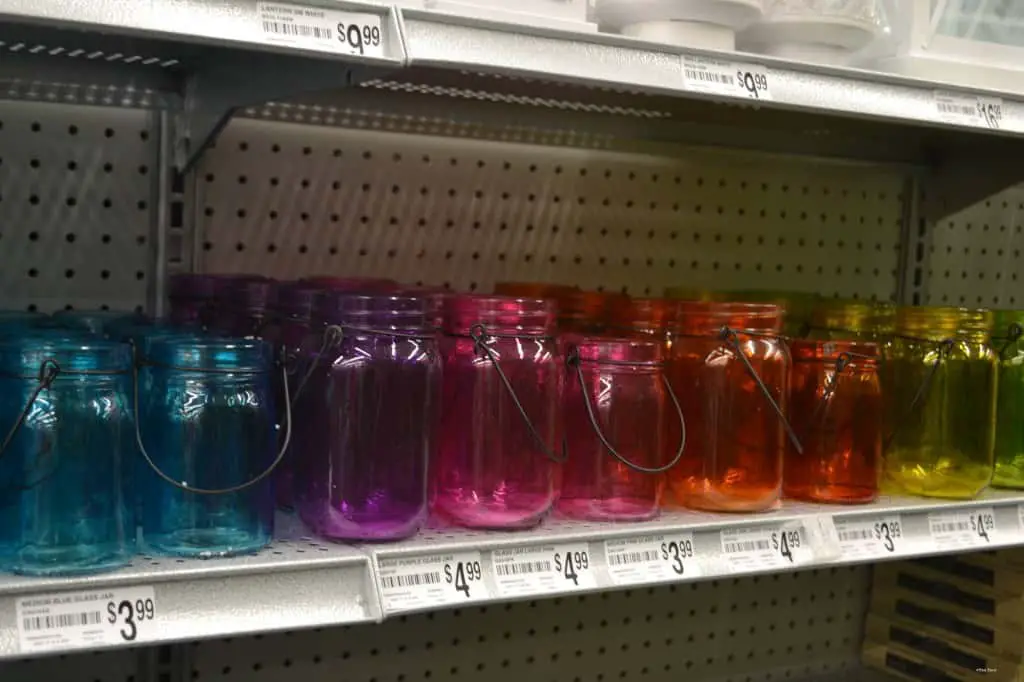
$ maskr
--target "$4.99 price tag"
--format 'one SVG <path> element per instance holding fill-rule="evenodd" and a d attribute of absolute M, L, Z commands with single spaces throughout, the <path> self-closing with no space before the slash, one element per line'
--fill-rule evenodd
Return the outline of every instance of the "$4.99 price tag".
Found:
<path fill-rule="evenodd" d="M 567 543 L 553 546 L 528 547 L 493 551 L 491 557 L 498 594 L 503 597 L 520 596 L 593 588 L 597 586 L 587 543 Z"/>
<path fill-rule="evenodd" d="M 488 599 L 490 595 L 483 577 L 483 563 L 479 552 L 461 552 L 461 553 L 397 559 L 380 559 L 378 578 L 386 612 L 413 610 L 446 605 L 454 605 Z"/>
<path fill-rule="evenodd" d="M 605 541 L 605 552 L 608 574 L 615 585 L 627 585 L 698 577 L 702 575 L 701 567 L 695 558 L 693 534 L 688 532 Z"/>
<path fill-rule="evenodd" d="M 691 91 L 757 100 L 772 100 L 769 71 L 761 65 L 749 64 L 698 57 L 683 56 L 683 78 L 684 88 Z"/>
<path fill-rule="evenodd" d="M 258 4 L 258 19 L 264 37 L 268 42 L 296 48 L 324 51 L 362 56 L 384 57 L 381 15 L 347 12 L 319 7 L 301 6 L 278 2 L 266 2 L 261 0 Z"/>
<path fill-rule="evenodd" d="M 146 641 L 154 630 L 151 623 L 160 616 L 153 587 L 130 587 L 94 591 L 57 593 L 19 598 L 16 604 L 17 631 L 21 653 L 45 652 L 81 648 L 92 648 Z"/>
<path fill-rule="evenodd" d="M 903 523 L 901 517 L 897 514 L 883 517 L 874 517 L 862 519 L 836 519 L 835 522 L 844 558 L 878 558 L 902 554 L 907 548 L 907 543 L 903 533 Z"/>
<path fill-rule="evenodd" d="M 722 554 L 728 570 L 735 572 L 775 568 L 784 568 L 807 563 L 813 560 L 813 553 L 802 527 L 771 526 L 729 529 L 720 531 Z"/>
<path fill-rule="evenodd" d="M 972 509 L 944 512 L 935 512 L 928 515 L 930 535 L 935 545 L 941 548 L 984 547 L 998 541 L 999 533 L 992 507 L 977 507 Z"/>

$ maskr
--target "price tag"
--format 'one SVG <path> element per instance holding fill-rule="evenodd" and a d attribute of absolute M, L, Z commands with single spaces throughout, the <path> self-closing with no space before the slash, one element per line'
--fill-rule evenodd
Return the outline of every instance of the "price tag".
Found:
<path fill-rule="evenodd" d="M 455 554 L 435 555 L 422 557 L 380 560 L 378 576 L 385 611 L 390 612 L 446 605 L 456 605 L 490 598 L 489 591 L 483 580 L 483 563 L 479 552 L 463 552 Z"/>
<path fill-rule="evenodd" d="M 530 595 L 534 594 L 593 588 L 597 586 L 587 543 L 567 543 L 554 546 L 529 547 L 504 550 L 494 550 L 491 555 L 494 577 L 498 593 L 501 597 Z"/>
<path fill-rule="evenodd" d="M 997 97 L 992 97 L 960 94 L 937 91 L 934 95 L 936 109 L 940 119 L 950 123 L 999 130 L 1003 128 L 1003 101 Z"/>
<path fill-rule="evenodd" d="M 305 49 L 363 56 L 384 57 L 384 50 L 381 15 L 355 13 L 317 7 L 301 6 L 277 2 L 266 2 L 261 0 L 258 4 L 257 17 L 265 39 L 269 43 Z"/>
<path fill-rule="evenodd" d="M 130 587 L 103 590 L 56 593 L 19 598 L 16 603 L 17 631 L 21 653 L 34 653 L 118 645 L 147 641 L 155 631 L 154 622 L 159 616 L 153 587 Z"/>
<path fill-rule="evenodd" d="M 999 542 L 999 533 L 992 507 L 979 507 L 974 509 L 932 513 L 928 515 L 930 535 L 937 547 L 944 548 L 983 547 Z"/>
<path fill-rule="evenodd" d="M 762 526 L 763 527 L 729 529 L 721 531 L 721 539 L 722 553 L 728 569 L 734 572 L 773 568 L 784 568 L 812 562 L 814 557 L 813 552 L 807 540 L 806 534 L 802 527 Z"/>
<path fill-rule="evenodd" d="M 605 555 L 609 575 L 614 585 L 626 585 L 700 577 L 703 571 L 695 558 L 693 534 L 689 532 L 605 541 Z"/>
<path fill-rule="evenodd" d="M 891 515 L 880 518 L 876 517 L 864 519 L 836 519 L 836 526 L 842 548 L 842 557 L 847 558 L 877 558 L 898 555 L 906 550 L 907 543 L 903 533 L 903 524 L 900 515 Z"/>
<path fill-rule="evenodd" d="M 685 90 L 758 100 L 772 100 L 769 71 L 763 66 L 699 57 L 683 56 L 683 82 Z"/>

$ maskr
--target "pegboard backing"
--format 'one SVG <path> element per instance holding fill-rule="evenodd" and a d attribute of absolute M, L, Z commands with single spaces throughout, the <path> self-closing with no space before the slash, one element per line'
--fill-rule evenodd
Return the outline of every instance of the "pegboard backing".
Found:
<path fill-rule="evenodd" d="M 0 307 L 51 310 L 63 308 L 132 308 L 146 305 L 151 267 L 151 237 L 156 211 L 157 142 L 152 113 L 134 110 L 32 103 L 4 102 L 0 104 Z"/>
<path fill-rule="evenodd" d="M 998 194 L 934 225 L 929 249 L 927 301 L 933 305 L 960 305 L 999 308 L 1024 308 L 1024 294 L 1020 290 L 1024 244 L 1024 184 Z"/>
<path fill-rule="evenodd" d="M 124 650 L 94 652 L 0 662 L 0 681 L 9 682 L 140 682 L 139 670 L 140 650 L 126 649 Z"/>
<path fill-rule="evenodd" d="M 891 298 L 895 288 L 904 175 L 898 170 L 780 157 L 666 147 L 657 155 L 542 146 L 533 144 L 299 125 L 240 118 L 229 125 L 198 169 L 195 206 L 200 271 L 256 272 L 283 278 L 319 273 L 393 276 L 403 280 L 487 292 L 495 281 L 532 279 L 654 295 L 671 285 L 716 289 L 763 287 L 815 291 L 832 295 Z"/>
<path fill-rule="evenodd" d="M 407 682 L 426 680 L 488 680 L 492 682 L 611 682 L 617 680 L 763 682 L 801 678 L 855 668 L 868 594 L 869 567 L 849 567 L 740 579 L 734 579 L 421 614 L 370 625 L 195 643 L 191 645 L 192 679 L 257 682 Z"/>

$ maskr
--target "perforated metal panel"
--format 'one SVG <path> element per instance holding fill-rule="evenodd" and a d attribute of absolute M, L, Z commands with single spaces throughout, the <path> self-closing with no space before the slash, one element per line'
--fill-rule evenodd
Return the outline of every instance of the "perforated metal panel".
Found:
<path fill-rule="evenodd" d="M 653 295 L 672 285 L 704 289 L 775 288 L 817 291 L 832 295 L 891 298 L 895 288 L 903 177 L 899 171 L 693 150 L 681 156 L 660 156 L 242 120 L 231 123 L 199 169 L 196 207 L 202 247 L 200 266 L 205 271 L 256 272 L 283 278 L 319 273 L 392 275 L 406 281 L 485 291 L 499 280 L 543 280 Z"/>
<path fill-rule="evenodd" d="M 4 102 L 0 108 L 0 307 L 51 310 L 67 307 L 88 308 L 104 306 L 121 309 L 146 305 L 151 265 L 151 237 L 156 209 L 154 204 L 158 141 L 152 113 L 134 110 Z"/>
<path fill-rule="evenodd" d="M 194 644 L 191 653 L 194 679 L 257 682 L 411 682 L 415 680 L 459 680 L 585 682 L 624 680 L 719 680 L 723 682 L 755 682 L 794 679 L 856 667 L 862 622 L 867 602 L 869 569 L 857 567 L 738 579 L 456 610 L 404 617 L 381 624 L 235 639 Z"/>
<path fill-rule="evenodd" d="M 0 664 L 0 679 L 6 682 L 139 682 L 139 650 L 120 650 L 56 656 L 48 658 L 5 662 Z"/>

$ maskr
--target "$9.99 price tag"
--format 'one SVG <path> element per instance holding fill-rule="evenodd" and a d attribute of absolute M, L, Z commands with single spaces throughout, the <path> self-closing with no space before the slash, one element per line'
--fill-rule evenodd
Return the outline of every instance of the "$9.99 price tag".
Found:
<path fill-rule="evenodd" d="M 258 18 L 264 39 L 268 42 L 296 48 L 331 52 L 361 56 L 384 57 L 384 50 L 381 15 L 347 12 L 319 7 L 301 6 L 278 2 L 267 2 L 261 0 L 258 4 Z"/>
<path fill-rule="evenodd" d="M 756 100 L 772 100 L 769 72 L 764 66 L 699 57 L 683 56 L 683 83 L 686 90 L 697 92 Z"/>
<path fill-rule="evenodd" d="M 17 630 L 21 653 L 41 652 L 120 645 L 148 640 L 155 631 L 152 623 L 160 616 L 153 587 L 130 587 L 95 591 L 57 593 L 19 598 L 16 604 Z"/>
<path fill-rule="evenodd" d="M 588 545 L 584 543 L 566 543 L 558 545 L 527 547 L 492 551 L 491 556 L 495 582 L 499 596 L 521 596 L 595 588 L 596 582 Z"/>
<path fill-rule="evenodd" d="M 487 599 L 490 595 L 484 579 L 483 562 L 479 552 L 461 552 L 457 553 L 395 559 L 380 559 L 378 578 L 386 612 L 413 610 L 446 605 L 454 605 Z"/>

